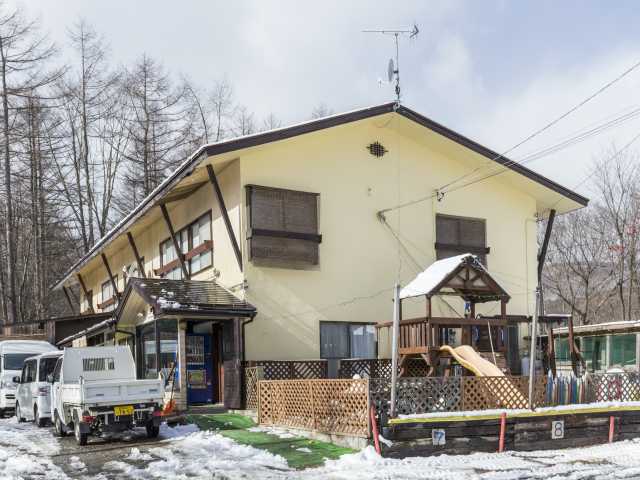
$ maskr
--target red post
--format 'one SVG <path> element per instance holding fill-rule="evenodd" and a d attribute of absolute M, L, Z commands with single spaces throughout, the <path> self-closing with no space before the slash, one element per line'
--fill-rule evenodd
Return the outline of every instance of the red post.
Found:
<path fill-rule="evenodd" d="M 376 452 L 380 455 L 381 451 L 379 440 L 378 428 L 377 427 L 375 407 L 371 404 L 370 411 L 370 417 L 372 429 L 372 432 L 374 440 L 374 444 Z"/>
<path fill-rule="evenodd" d="M 615 420 L 613 416 L 610 416 L 609 423 L 609 435 L 608 439 L 609 443 L 612 443 L 614 438 L 615 424 Z"/>
<path fill-rule="evenodd" d="M 499 447 L 499 453 L 502 453 L 504 450 L 505 437 L 506 429 L 506 412 L 502 412 L 500 420 L 500 426 Z"/>

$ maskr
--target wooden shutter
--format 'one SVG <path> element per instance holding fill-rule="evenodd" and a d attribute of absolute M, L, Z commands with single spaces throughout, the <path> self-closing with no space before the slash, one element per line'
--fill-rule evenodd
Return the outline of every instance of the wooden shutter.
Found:
<path fill-rule="evenodd" d="M 249 243 L 251 260 L 258 263 L 269 263 L 279 266 L 301 267 L 319 264 L 319 244 L 322 238 L 318 233 L 318 194 L 252 185 L 247 187 L 247 201 L 249 208 Z"/>
<path fill-rule="evenodd" d="M 481 219 L 447 216 L 448 215 L 436 215 L 436 257 L 438 260 L 465 253 L 470 253 L 478 255 L 483 264 L 486 265 L 486 254 L 489 253 L 489 249 L 486 245 L 486 224 L 485 220 Z"/>

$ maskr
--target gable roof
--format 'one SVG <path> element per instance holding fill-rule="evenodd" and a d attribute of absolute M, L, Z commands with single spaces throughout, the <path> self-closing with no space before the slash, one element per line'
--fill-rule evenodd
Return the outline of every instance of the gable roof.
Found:
<path fill-rule="evenodd" d="M 101 238 L 94 245 L 88 252 L 66 271 L 63 275 L 51 288 L 55 289 L 60 288 L 73 272 L 80 268 L 94 256 L 113 239 L 122 234 L 150 209 L 159 204 L 166 195 L 184 178 L 190 175 L 201 162 L 209 157 L 279 141 L 322 130 L 394 112 L 399 115 L 428 129 L 509 169 L 583 206 L 588 204 L 587 198 L 557 183 L 442 125 L 405 106 L 391 102 L 383 104 L 333 115 L 263 132 L 221 141 L 200 147 L 146 197 L 126 216 Z"/>
<path fill-rule="evenodd" d="M 509 300 L 510 298 L 506 291 L 498 284 L 484 267 L 475 255 L 467 253 L 436 261 L 427 268 L 401 290 L 400 297 L 402 299 L 424 295 L 430 297 L 440 294 L 444 290 L 453 291 L 467 301 L 478 303 L 500 299 Z"/>

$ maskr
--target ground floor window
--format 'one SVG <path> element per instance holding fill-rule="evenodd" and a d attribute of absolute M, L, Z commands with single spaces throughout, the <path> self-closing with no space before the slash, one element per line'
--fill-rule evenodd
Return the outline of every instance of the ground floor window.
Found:
<path fill-rule="evenodd" d="M 626 334 L 624 335 L 611 335 L 610 338 L 611 345 L 610 346 L 610 366 L 626 367 L 631 366 L 635 367 L 636 363 L 636 342 L 637 338 L 636 334 Z"/>
<path fill-rule="evenodd" d="M 158 373 L 156 349 L 155 322 L 153 322 L 138 328 L 139 374 L 140 377 L 146 379 L 153 379 L 157 378 Z"/>
<path fill-rule="evenodd" d="M 375 328 L 373 324 L 342 322 L 320 322 L 320 352 L 321 358 L 331 359 L 350 358 L 375 358 L 377 355 Z"/>
<path fill-rule="evenodd" d="M 175 383 L 174 389 L 178 389 L 178 370 L 177 366 L 178 358 L 178 331 L 177 320 L 158 320 L 144 325 L 137 328 L 138 346 L 139 377 L 149 379 L 156 378 L 160 375 L 167 380 L 173 371 L 173 376 Z"/>

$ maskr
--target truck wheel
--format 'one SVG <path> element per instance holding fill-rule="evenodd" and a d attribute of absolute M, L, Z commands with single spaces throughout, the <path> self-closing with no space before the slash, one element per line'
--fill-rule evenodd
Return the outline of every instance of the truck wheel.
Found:
<path fill-rule="evenodd" d="M 15 406 L 15 415 L 19 423 L 21 423 L 25 421 L 25 418 L 22 416 L 20 407 L 18 403 L 16 403 Z"/>
<path fill-rule="evenodd" d="M 34 422 L 37 426 L 41 428 L 45 426 L 46 424 L 46 419 L 39 416 L 39 412 L 37 406 L 34 406 Z"/>
<path fill-rule="evenodd" d="M 80 422 L 75 422 L 74 427 L 74 432 L 76 440 L 78 445 L 83 446 L 87 444 L 88 434 L 89 433 L 81 433 L 80 426 Z"/>
<path fill-rule="evenodd" d="M 62 423 L 57 412 L 58 411 L 54 412 L 54 429 L 55 435 L 59 437 L 63 437 L 65 434 L 65 432 L 63 428 Z"/>
<path fill-rule="evenodd" d="M 146 426 L 147 438 L 157 438 L 159 434 L 159 426 L 156 426 L 149 422 Z"/>

